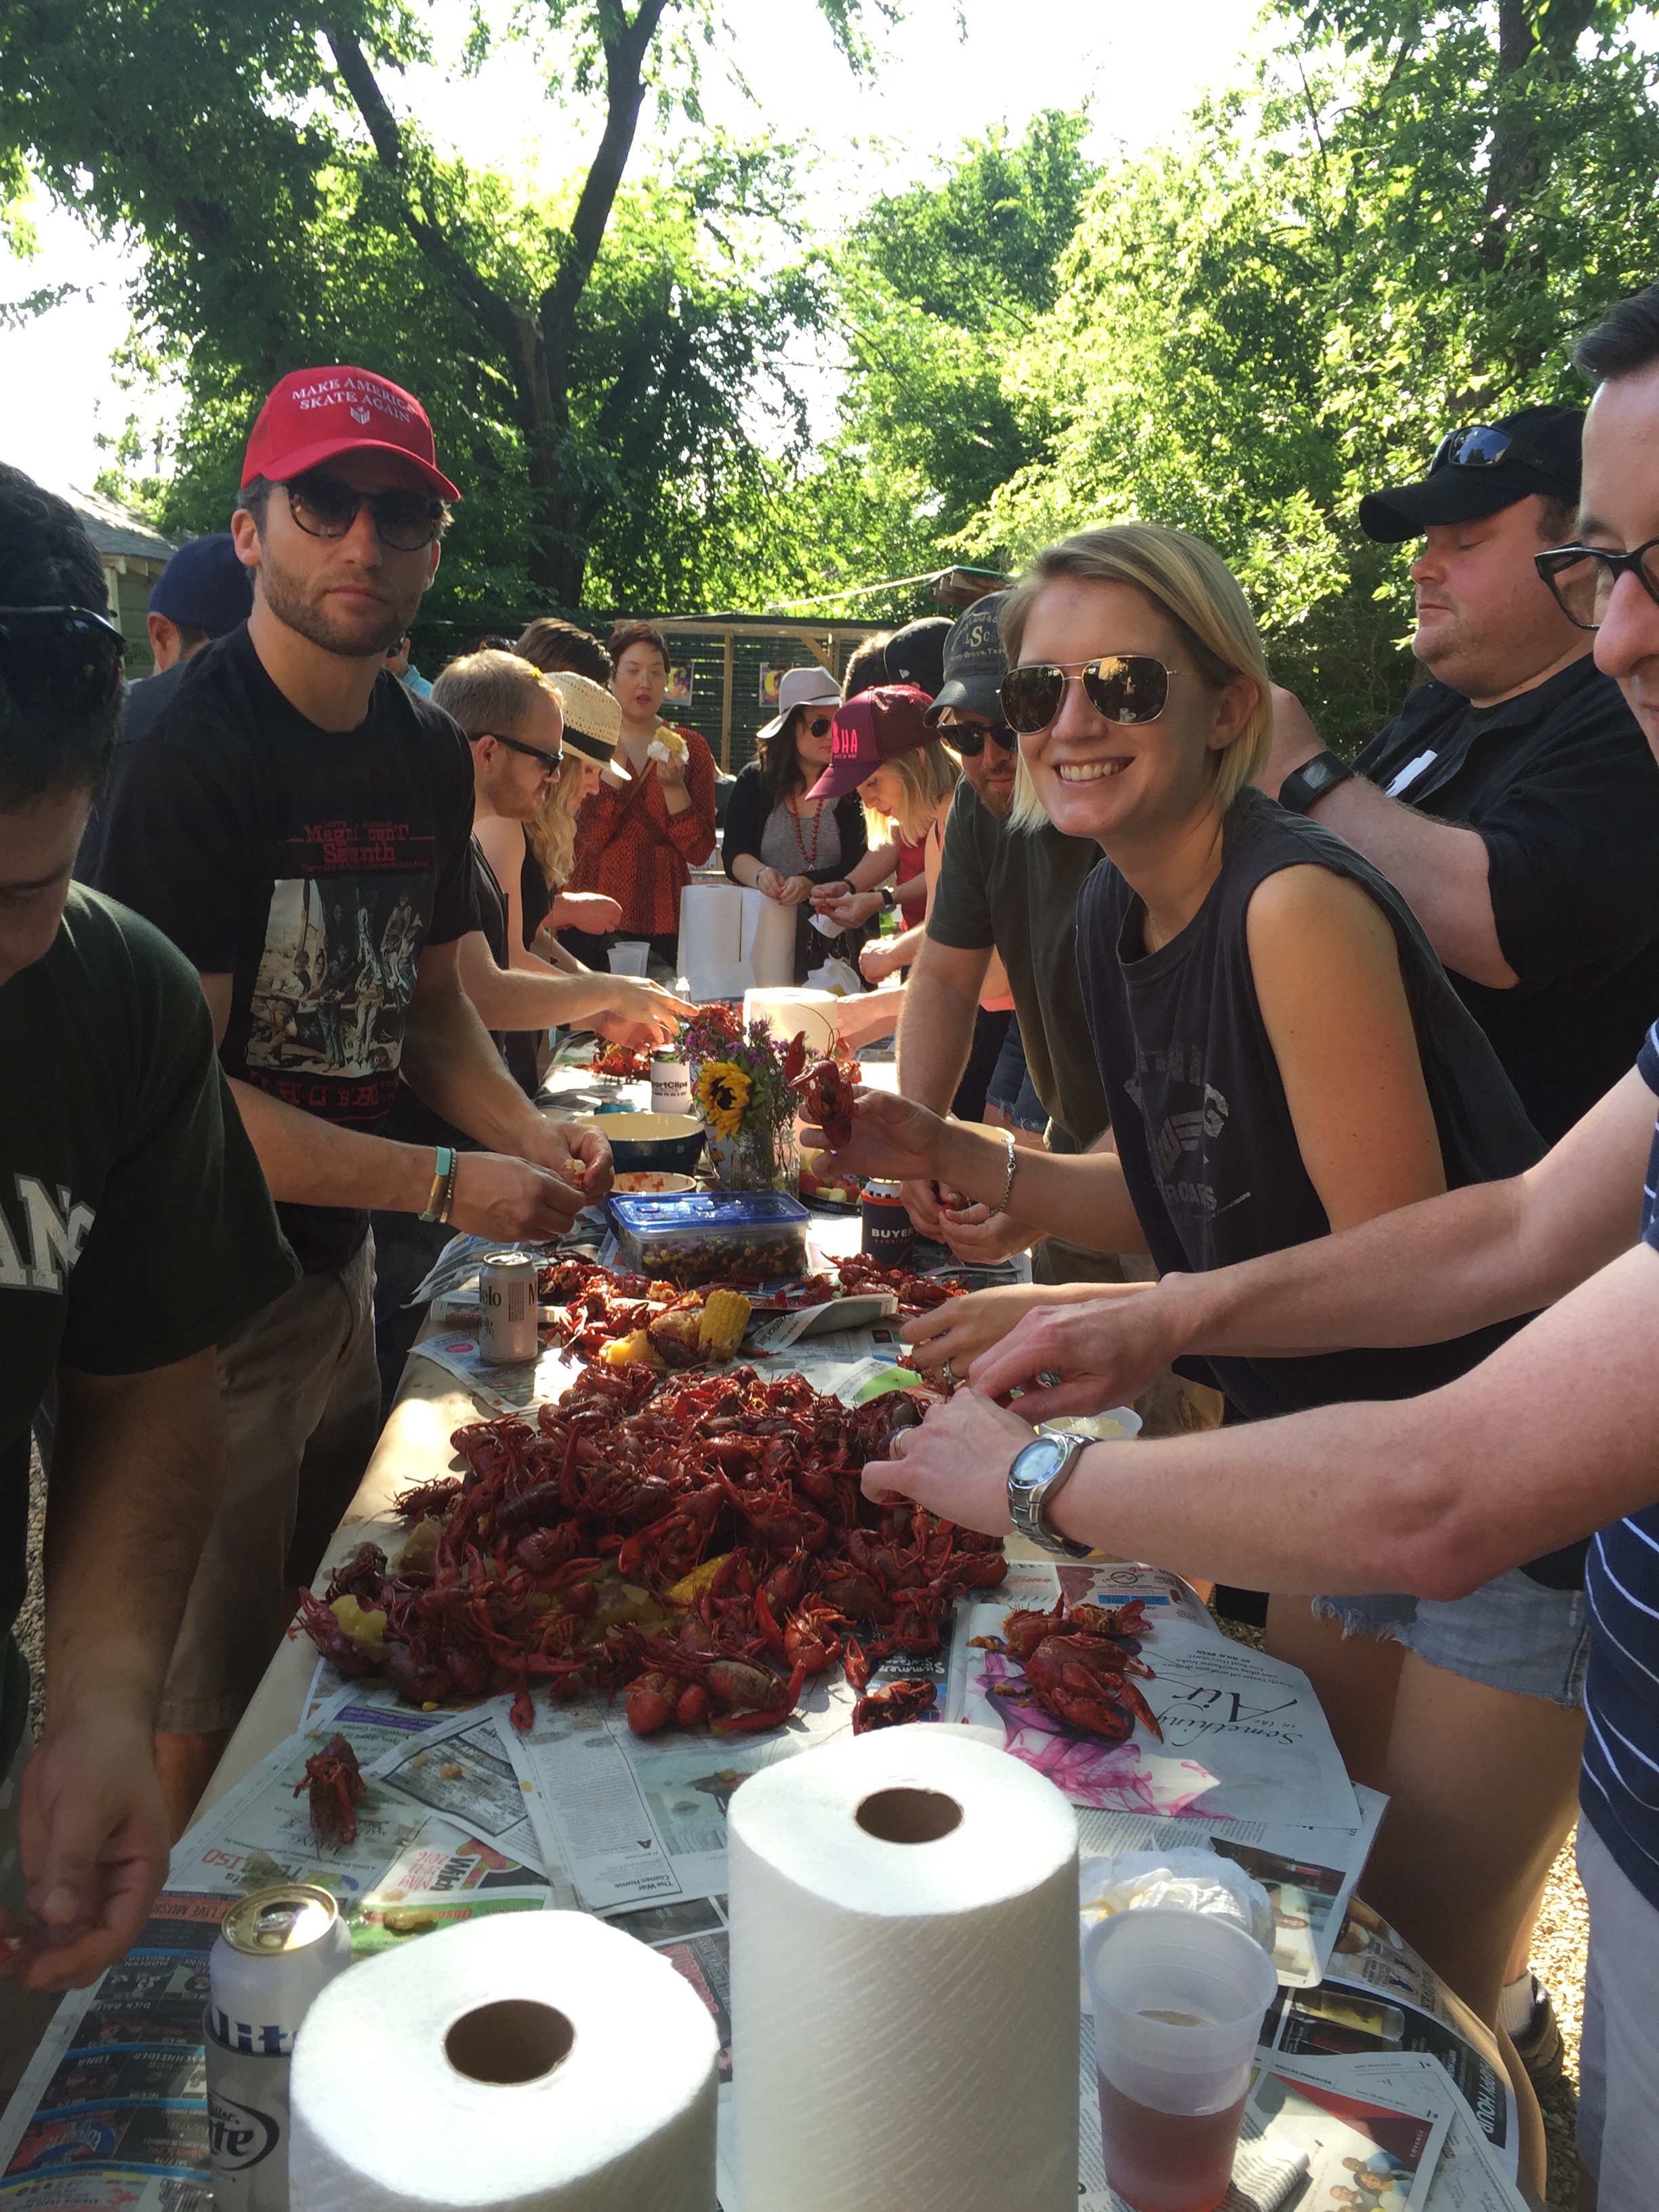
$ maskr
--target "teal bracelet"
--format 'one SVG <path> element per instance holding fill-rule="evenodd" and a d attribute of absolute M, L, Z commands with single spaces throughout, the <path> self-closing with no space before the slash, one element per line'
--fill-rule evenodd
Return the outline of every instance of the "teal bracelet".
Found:
<path fill-rule="evenodd" d="M 446 1187 L 453 1174 L 455 1154 L 451 1147 L 440 1146 L 435 1148 L 435 1170 L 427 1206 L 418 1217 L 422 1223 L 434 1224 L 441 1220 L 440 1208 L 446 1194 Z"/>

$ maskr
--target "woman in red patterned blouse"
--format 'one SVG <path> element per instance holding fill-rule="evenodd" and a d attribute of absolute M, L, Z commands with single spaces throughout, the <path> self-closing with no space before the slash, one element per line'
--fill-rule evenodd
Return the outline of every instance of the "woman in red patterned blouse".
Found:
<path fill-rule="evenodd" d="M 677 965 L 680 895 L 693 866 L 705 860 L 715 848 L 715 774 L 712 754 L 701 735 L 660 723 L 659 714 L 669 673 L 666 641 L 647 623 L 619 624 L 609 641 L 615 670 L 611 686 L 622 708 L 622 731 L 611 763 L 602 771 L 600 788 L 584 802 L 578 822 L 576 861 L 568 889 L 600 893 L 616 900 L 622 908 L 621 939 L 649 939 L 653 954 L 672 969 Z"/>

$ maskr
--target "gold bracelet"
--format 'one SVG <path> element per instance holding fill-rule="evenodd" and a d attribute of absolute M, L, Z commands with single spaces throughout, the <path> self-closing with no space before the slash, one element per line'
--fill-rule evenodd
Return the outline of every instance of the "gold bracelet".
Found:
<path fill-rule="evenodd" d="M 441 1224 L 448 1224 L 454 1198 L 459 1154 L 453 1150 L 450 1154 L 450 1164 L 445 1178 L 441 1201 L 437 1218 Z"/>
<path fill-rule="evenodd" d="M 1004 1190 L 998 1206 L 993 1211 L 998 1213 L 1006 1213 L 1013 1189 L 1018 1161 L 1018 1149 L 1016 1139 L 1012 1130 L 1005 1128 L 1000 1132 L 1006 1148 L 1006 1176 Z"/>

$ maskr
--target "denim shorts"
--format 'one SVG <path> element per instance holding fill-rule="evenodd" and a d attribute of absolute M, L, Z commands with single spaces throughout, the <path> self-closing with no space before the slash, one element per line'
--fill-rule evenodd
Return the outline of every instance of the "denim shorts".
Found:
<path fill-rule="evenodd" d="M 1017 1129 L 1041 1133 L 1046 1130 L 1049 1118 L 1030 1081 L 1017 1018 L 1011 1020 L 987 1089 L 987 1102 L 997 1105 Z"/>
<path fill-rule="evenodd" d="M 1516 1568 L 1499 1576 L 1463 1598 L 1445 1602 L 1400 1594 L 1315 1598 L 1315 1614 L 1340 1622 L 1345 1637 L 1358 1634 L 1400 1642 L 1429 1664 L 1494 1687 L 1544 1698 L 1570 1711 L 1581 1708 L 1590 1636 L 1583 1591 L 1547 1589 Z"/>

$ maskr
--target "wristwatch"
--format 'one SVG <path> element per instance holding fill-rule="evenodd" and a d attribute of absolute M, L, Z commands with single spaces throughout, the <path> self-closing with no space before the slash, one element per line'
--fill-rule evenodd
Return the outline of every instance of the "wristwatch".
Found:
<path fill-rule="evenodd" d="M 882 908 L 884 911 L 891 911 L 897 904 L 896 896 L 891 885 L 884 888 L 881 893 Z"/>
<path fill-rule="evenodd" d="M 1086 1557 L 1092 1547 L 1066 1537 L 1052 1527 L 1047 1518 L 1047 1508 L 1073 1472 L 1079 1456 L 1093 1439 L 1075 1432 L 1059 1432 L 1039 1425 L 1035 1441 L 1017 1454 L 1007 1476 L 1008 1507 L 1016 1531 L 1048 1552 L 1071 1559 Z"/>
<path fill-rule="evenodd" d="M 1315 803 L 1355 773 L 1352 766 L 1334 751 L 1326 748 L 1283 779 L 1279 795 L 1279 804 L 1289 810 L 1305 816 Z"/>

